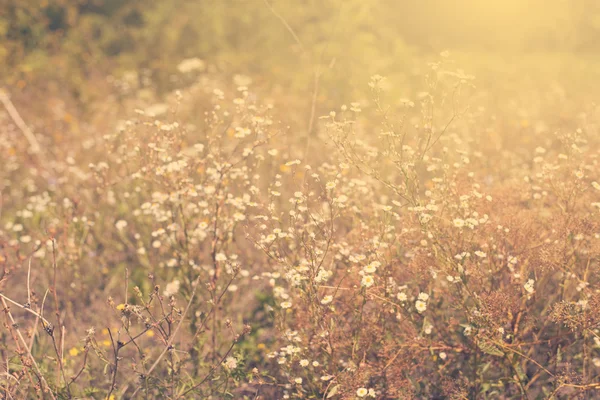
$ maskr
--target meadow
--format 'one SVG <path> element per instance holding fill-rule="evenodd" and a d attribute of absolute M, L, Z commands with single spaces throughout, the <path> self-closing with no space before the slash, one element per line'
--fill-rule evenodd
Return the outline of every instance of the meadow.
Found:
<path fill-rule="evenodd" d="M 589 399 L 600 397 L 600 63 L 595 51 L 592 11 L 556 0 L 525 28 L 509 29 L 522 9 L 515 0 L 488 10 L 462 0 L 479 13 L 459 23 L 433 27 L 440 16 L 418 5 L 401 6 L 415 14 L 398 15 L 392 2 L 308 1 L 296 5 L 283 1 L 134 2 L 6 1 L 0 22 L 0 118 L 0 392 L 3 399 Z M 577 26 L 562 37 L 549 28 L 559 15 Z M 501 41 L 484 29 L 485 21 L 507 29 Z M 437 30 L 436 41 L 424 43 L 423 33 Z M 392 14 L 406 25 L 398 33 Z"/>

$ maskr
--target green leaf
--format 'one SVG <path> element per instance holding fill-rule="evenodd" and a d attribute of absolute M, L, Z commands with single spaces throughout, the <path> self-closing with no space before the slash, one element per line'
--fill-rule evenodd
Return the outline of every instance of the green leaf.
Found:
<path fill-rule="evenodd" d="M 503 356 L 504 354 L 499 348 L 490 341 L 488 340 L 484 339 L 477 342 L 478 347 L 485 353 L 490 355 L 499 356 Z"/>
<path fill-rule="evenodd" d="M 328 394 L 327 394 L 326 398 L 328 398 L 328 399 L 336 395 L 338 391 L 340 385 L 335 385 L 337 386 L 332 387 Z"/>

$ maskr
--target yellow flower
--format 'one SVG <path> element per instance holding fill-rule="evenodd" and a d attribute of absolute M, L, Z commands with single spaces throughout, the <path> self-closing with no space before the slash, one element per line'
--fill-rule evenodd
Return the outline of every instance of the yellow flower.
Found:
<path fill-rule="evenodd" d="M 69 350 L 69 355 L 73 357 L 77 356 L 79 353 L 79 349 L 78 349 L 75 347 L 74 347 Z"/>
<path fill-rule="evenodd" d="M 123 310 L 125 308 L 125 304 L 121 303 L 122 304 L 117 305 L 116 309 L 119 310 Z"/>
<path fill-rule="evenodd" d="M 149 330 L 146 332 L 146 336 L 151 337 L 153 337 L 155 334 L 153 330 Z"/>

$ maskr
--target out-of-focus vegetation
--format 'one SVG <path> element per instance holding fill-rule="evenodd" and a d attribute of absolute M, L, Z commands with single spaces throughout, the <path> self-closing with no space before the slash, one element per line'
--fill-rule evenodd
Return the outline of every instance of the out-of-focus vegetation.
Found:
<path fill-rule="evenodd" d="M 95 399 L 164 398 L 310 398 L 314 399 L 501 398 L 553 399 L 596 398 L 600 386 L 600 110 L 597 103 L 600 90 L 600 3 L 593 1 L 507 1 L 207 0 L 140 1 L 132 0 L 4 0 L 0 6 L 0 305 L 4 313 L 0 333 L 0 391 L 5 398 Z"/>
<path fill-rule="evenodd" d="M 192 56 L 210 60 L 213 67 L 222 71 L 239 71 L 259 77 L 267 84 L 293 88 L 296 94 L 312 86 L 312 70 L 320 65 L 331 73 L 323 73 L 323 86 L 329 90 L 328 97 L 339 101 L 374 73 L 405 75 L 415 55 L 448 48 L 465 50 L 515 53 L 564 52 L 597 55 L 600 32 L 600 5 L 593 0 L 544 2 L 540 0 L 495 2 L 426 0 L 422 2 L 311 0 L 299 2 L 275 1 L 271 6 L 294 30 L 300 41 L 294 41 L 282 22 L 263 1 L 226 0 L 191 1 L 33 0 L 5 0 L 0 18 L 0 60 L 5 67 L 0 75 L 10 83 L 25 82 L 33 76 L 61 77 L 78 93 L 85 92 L 90 74 L 98 70 L 119 75 L 129 70 L 149 73 L 160 90 L 168 89 L 178 61 Z"/>

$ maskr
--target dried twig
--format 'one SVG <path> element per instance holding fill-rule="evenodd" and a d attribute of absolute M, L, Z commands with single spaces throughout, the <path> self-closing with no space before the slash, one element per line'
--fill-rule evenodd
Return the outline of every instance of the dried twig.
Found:
<path fill-rule="evenodd" d="M 34 153 L 38 153 L 41 149 L 38 141 L 35 136 L 21 117 L 16 108 L 15 108 L 8 95 L 6 94 L 4 89 L 0 89 L 0 102 L 2 102 L 9 115 L 14 122 L 19 128 L 22 132 L 29 143 L 30 149 Z"/>

